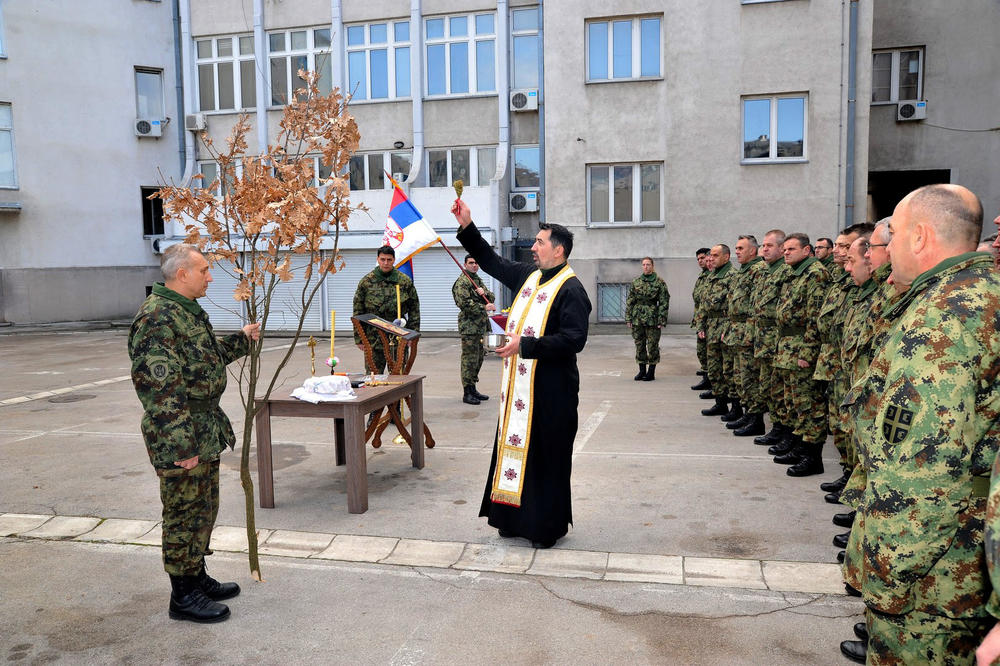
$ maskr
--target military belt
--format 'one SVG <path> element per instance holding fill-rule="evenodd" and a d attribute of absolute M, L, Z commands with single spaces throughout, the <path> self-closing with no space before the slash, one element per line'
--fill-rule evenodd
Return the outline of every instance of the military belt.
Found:
<path fill-rule="evenodd" d="M 806 331 L 806 328 L 802 326 L 779 326 L 779 334 L 784 337 L 785 336 L 795 336 L 804 335 Z"/>
<path fill-rule="evenodd" d="M 735 315 L 730 315 L 729 319 L 730 318 L 732 322 L 746 322 L 749 317 L 745 314 L 737 314 Z"/>
<path fill-rule="evenodd" d="M 187 402 L 189 411 L 193 413 L 202 413 L 211 411 L 219 406 L 219 398 L 201 399 L 191 399 L 189 398 Z"/>
<path fill-rule="evenodd" d="M 988 497 L 990 488 L 990 476 L 974 476 L 972 479 L 972 497 L 979 498 L 983 498 Z"/>

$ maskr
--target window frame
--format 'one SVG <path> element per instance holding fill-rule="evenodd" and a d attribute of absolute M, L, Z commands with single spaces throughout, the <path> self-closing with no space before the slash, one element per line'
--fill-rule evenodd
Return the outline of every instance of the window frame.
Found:
<path fill-rule="evenodd" d="M 257 70 L 255 57 L 256 45 L 251 32 L 226 35 L 205 35 L 194 39 L 195 69 L 195 94 L 197 98 L 198 112 L 208 114 L 237 113 L 256 108 L 256 88 Z M 220 108 L 219 64 L 232 63 L 233 91 L 233 108 Z M 201 109 L 201 93 L 202 77 L 201 66 L 212 66 L 214 109 Z M 242 74 L 243 62 L 253 62 L 254 80 L 253 90 L 254 104 L 249 106 L 243 105 Z M 218 56 L 218 42 L 225 39 L 231 40 L 231 56 Z M 198 57 L 198 42 L 209 41 L 211 45 L 212 55 L 207 57 Z M 248 55 L 240 53 L 240 39 L 249 36 L 254 50 Z"/>
<path fill-rule="evenodd" d="M 539 70 L 537 58 L 535 64 L 535 86 L 520 86 L 516 80 L 516 61 L 514 48 L 515 38 L 533 36 L 536 41 L 536 53 L 541 53 L 541 43 L 539 37 L 541 30 L 541 22 L 542 18 L 539 14 L 539 7 L 512 7 L 509 22 L 510 27 L 509 42 L 508 46 L 510 55 L 509 60 L 509 78 L 511 90 L 540 89 L 541 74 Z M 514 28 L 514 16 L 516 12 L 535 11 L 537 20 L 536 27 L 532 30 L 518 30 Z"/>
<path fill-rule="evenodd" d="M 541 187 L 542 156 L 541 145 L 537 143 L 531 144 L 515 144 L 510 146 L 510 192 L 536 192 L 540 191 Z M 539 183 L 537 186 L 517 186 L 516 180 L 517 151 L 522 149 L 532 149 L 538 151 Z"/>
<path fill-rule="evenodd" d="M 4 19 L 3 16 L 3 2 L 0 0 L 0 59 L 7 59 Z"/>
<path fill-rule="evenodd" d="M 637 15 L 615 16 L 585 20 L 584 37 L 584 84 L 600 84 L 639 81 L 655 81 L 664 79 L 664 55 L 663 38 L 664 14 L 641 14 Z M 631 71 L 640 73 L 627 77 L 614 77 L 614 48 L 613 23 L 626 20 L 631 21 Z M 659 23 L 657 44 L 658 54 L 658 74 L 641 76 L 642 50 L 641 28 L 643 20 L 657 19 Z M 591 26 L 600 23 L 608 25 L 607 68 L 608 78 L 591 78 L 591 51 L 590 44 Z"/>
<path fill-rule="evenodd" d="M 9 134 L 11 148 L 12 172 L 12 180 L 10 184 L 0 183 L 0 189 L 7 190 L 19 190 L 16 142 L 14 134 L 13 107 L 13 103 L 9 102 L 0 102 L 0 106 L 7 106 L 10 110 L 10 123 L 8 127 L 0 126 L 0 132 L 8 132 Z"/>
<path fill-rule="evenodd" d="M 161 198 L 149 199 L 148 195 L 161 189 L 156 186 L 140 186 L 140 190 L 142 202 L 143 224 L 143 238 L 158 238 L 166 236 L 166 219 L 163 209 L 163 202 Z M 147 231 L 146 226 L 146 222 L 147 208 L 150 213 L 151 228 Z M 158 208 L 159 214 L 159 223 L 161 230 L 157 234 L 156 229 L 156 212 Z"/>
<path fill-rule="evenodd" d="M 316 63 L 318 56 L 326 56 L 326 65 L 330 67 L 330 82 L 332 88 L 333 78 L 333 34 L 330 35 L 330 45 L 319 49 L 315 45 L 315 33 L 319 30 L 331 30 L 329 25 L 316 25 L 290 29 L 267 31 L 265 36 L 266 42 L 266 81 L 267 108 L 271 110 L 281 109 L 289 103 L 297 89 L 304 87 L 305 81 L 298 79 L 297 70 L 292 71 L 291 59 L 305 55 L 307 71 L 318 72 Z M 274 104 L 274 92 L 271 78 L 272 60 L 279 58 L 285 59 L 286 90 L 284 103 Z M 303 31 L 306 36 L 306 47 L 302 49 L 292 48 L 291 35 Z M 284 36 L 284 50 L 274 52 L 271 47 L 271 36 L 280 34 Z M 328 93 L 320 87 L 320 94 Z M 295 84 L 296 79 L 303 83 Z"/>
<path fill-rule="evenodd" d="M 625 312 L 629 293 L 631 289 L 631 283 L 625 282 L 597 282 L 597 289 L 596 318 L 599 323 L 626 323 Z M 612 318 L 604 316 L 604 307 L 607 296 L 606 291 L 609 288 L 616 288 L 622 292 L 621 299 L 621 318 Z"/>
<path fill-rule="evenodd" d="M 353 154 L 352 157 L 363 157 L 365 185 L 364 189 L 351 189 L 352 192 L 371 191 L 379 191 L 392 190 L 393 186 L 389 178 L 384 178 L 382 188 L 371 188 L 371 173 L 369 156 L 374 155 L 381 155 L 383 162 L 383 169 L 391 174 L 392 159 L 394 155 L 408 155 L 412 167 L 412 150 L 403 150 L 391 149 L 393 150 L 375 151 L 360 151 Z M 350 188 L 350 161 L 347 162 L 345 174 L 348 178 L 348 184 Z M 408 173 L 403 173 L 403 178 L 399 183 L 407 182 Z"/>
<path fill-rule="evenodd" d="M 360 99 L 352 97 L 349 103 L 379 103 L 391 101 L 412 99 L 412 86 L 411 79 L 413 64 L 413 43 L 411 22 L 408 17 L 356 23 L 344 24 L 344 40 L 343 79 L 349 87 L 351 81 L 350 54 L 361 52 L 365 54 L 365 72 L 366 96 Z M 387 97 L 371 98 L 372 82 L 371 52 L 384 49 L 387 53 L 386 62 L 386 81 Z M 409 69 L 406 80 L 410 88 L 409 94 L 401 95 L 397 91 L 396 58 L 398 49 L 407 49 L 409 54 Z M 348 45 L 347 31 L 355 27 L 363 27 L 365 42 L 361 45 Z M 386 43 L 371 44 L 371 25 L 386 25 Z M 408 24 L 408 40 L 396 41 L 395 27 L 402 23 Z M 348 88 L 347 93 L 354 92 Z"/>
<path fill-rule="evenodd" d="M 497 144 L 477 144 L 475 145 L 426 148 L 424 157 L 426 166 L 422 180 L 422 187 L 439 189 L 452 186 L 454 181 L 452 166 L 452 150 L 469 150 L 469 168 L 470 180 L 475 176 L 475 182 L 464 182 L 465 187 L 484 187 L 489 186 L 491 178 L 484 183 L 479 182 L 480 152 L 486 150 L 494 150 L 494 159 L 491 170 L 495 173 Z M 430 184 L 431 171 L 430 162 L 430 152 L 447 151 L 447 181 L 445 186 L 434 186 Z"/>
<path fill-rule="evenodd" d="M 792 92 L 768 95 L 743 95 L 740 99 L 740 130 L 739 153 L 740 165 L 798 163 L 806 163 L 809 159 L 808 146 L 809 92 Z M 778 101 L 784 99 L 803 99 L 802 136 L 802 156 L 777 157 L 778 145 L 777 135 L 778 127 Z M 745 147 L 746 139 L 745 135 L 746 101 L 768 100 L 770 104 L 769 136 L 775 138 L 769 142 L 769 157 L 753 158 L 745 158 Z"/>
<path fill-rule="evenodd" d="M 872 94 L 874 95 L 875 88 L 874 81 L 874 60 L 877 55 L 891 54 L 889 99 L 877 101 L 873 99 L 870 102 L 871 106 L 894 105 L 906 102 L 914 102 L 924 100 L 923 84 L 924 80 L 926 50 L 924 46 L 915 46 L 889 49 L 872 49 Z M 904 99 L 899 96 L 900 90 L 900 59 L 903 52 L 918 52 L 917 93 L 915 99 Z"/>
<path fill-rule="evenodd" d="M 664 189 L 665 161 L 648 160 L 632 162 L 598 162 L 586 164 L 585 175 L 585 184 L 587 227 L 593 228 L 656 227 L 664 227 L 665 213 Z M 613 174 L 616 167 L 632 167 L 632 219 L 620 221 L 613 220 L 615 191 Z M 642 220 L 642 166 L 657 166 L 659 171 L 658 196 L 659 220 Z M 607 168 L 609 177 L 608 198 L 608 221 L 593 221 L 591 183 L 591 173 L 593 168 Z"/>
<path fill-rule="evenodd" d="M 134 66 L 133 71 L 134 95 L 136 107 L 136 120 L 163 121 L 166 119 L 166 102 L 164 86 L 164 72 L 162 68 L 158 68 L 141 66 Z M 159 115 L 155 115 L 148 117 L 143 116 L 139 110 L 139 74 L 156 75 L 159 83 L 159 100 L 160 104 Z"/>
<path fill-rule="evenodd" d="M 497 84 L 497 12 L 493 10 L 476 12 L 423 16 L 421 30 L 423 53 L 423 94 L 426 99 L 439 99 L 498 95 Z M 467 71 L 469 90 L 464 92 L 452 92 L 451 71 L 452 67 L 451 44 L 464 43 L 468 44 L 467 53 Z M 430 89 L 430 77 L 431 73 L 429 48 L 444 45 L 445 63 L 444 77 L 445 85 L 445 93 L 432 93 Z M 479 42 L 492 42 L 492 89 L 480 91 L 479 87 L 477 61 L 479 51 L 476 47 Z M 476 17 L 487 15 L 493 18 L 493 32 L 480 36 L 476 31 Z M 427 33 L 428 21 L 442 19 L 445 27 L 445 36 L 438 38 L 428 38 Z M 451 37 L 451 19 L 466 17 L 468 29 L 466 36 Z"/>

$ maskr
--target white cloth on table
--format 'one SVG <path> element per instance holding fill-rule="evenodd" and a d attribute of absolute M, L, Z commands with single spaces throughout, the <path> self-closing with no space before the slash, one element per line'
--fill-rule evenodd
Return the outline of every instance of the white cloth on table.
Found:
<path fill-rule="evenodd" d="M 307 378 L 301 387 L 294 389 L 290 396 L 295 398 L 315 404 L 320 402 L 353 400 L 357 395 L 351 387 L 349 378 L 342 375 L 332 375 L 328 376 Z"/>

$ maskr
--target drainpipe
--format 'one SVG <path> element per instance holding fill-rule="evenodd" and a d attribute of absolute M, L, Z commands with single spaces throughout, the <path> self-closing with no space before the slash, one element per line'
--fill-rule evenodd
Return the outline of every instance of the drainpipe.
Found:
<path fill-rule="evenodd" d="M 844 227 L 849 226 L 854 223 L 855 206 L 855 185 L 856 115 L 857 46 L 858 38 L 858 0 L 850 0 L 849 27 L 849 48 L 847 118 L 845 185 L 845 208 Z"/>
<path fill-rule="evenodd" d="M 509 138 L 510 122 L 509 100 L 510 96 L 509 71 L 509 55 L 510 33 L 507 0 L 498 0 L 497 5 L 497 56 L 498 124 L 498 145 L 496 151 L 496 167 L 494 175 L 490 182 L 490 206 L 493 213 L 491 223 L 495 236 L 497 247 L 501 247 L 500 196 L 501 185 L 504 181 L 507 170 L 510 142 Z"/>
<path fill-rule="evenodd" d="M 342 95 L 346 93 L 344 79 L 344 64 L 343 57 L 344 51 L 344 34 L 341 0 L 331 0 L 331 39 L 330 56 L 332 76 L 332 86 L 339 89 Z"/>
<path fill-rule="evenodd" d="M 545 222 L 546 216 L 546 201 L 545 192 L 546 188 L 545 171 L 545 108 L 544 103 L 545 99 L 544 90 L 544 15 L 543 0 L 538 0 L 538 19 L 539 23 L 538 42 L 538 71 L 539 79 L 538 112 L 539 156 L 539 178 L 540 182 L 539 205 L 539 222 Z"/>
<path fill-rule="evenodd" d="M 411 47 L 411 89 L 412 111 L 412 127 L 413 141 L 411 166 L 406 181 L 408 185 L 413 186 L 419 176 L 422 165 L 424 144 L 423 96 L 423 72 L 424 68 L 422 26 L 422 0 L 411 0 L 410 21 Z"/>
<path fill-rule="evenodd" d="M 256 80 L 256 104 L 255 108 L 258 150 L 258 154 L 264 153 L 269 143 L 268 136 L 267 110 L 270 96 L 266 84 L 265 74 L 268 70 L 267 47 L 264 25 L 264 0 L 254 0 L 254 37 Z"/>
<path fill-rule="evenodd" d="M 173 0 L 172 6 L 174 29 L 175 81 L 175 89 L 176 115 L 180 115 L 180 120 L 183 120 L 186 113 L 186 108 L 184 102 L 184 93 L 183 70 L 184 62 L 181 52 L 181 46 L 182 42 L 179 0 Z M 186 165 L 186 132 L 184 128 L 184 122 L 178 122 L 179 129 L 177 137 L 180 167 L 180 173 L 184 173 Z"/>
<path fill-rule="evenodd" d="M 180 88 L 179 129 L 181 136 L 179 143 L 183 142 L 183 172 L 180 182 L 181 187 L 187 187 L 196 171 L 195 160 L 195 134 L 185 129 L 185 116 L 194 110 L 193 92 L 193 45 L 191 33 L 190 0 L 178 0 L 177 4 L 179 24 L 179 35 L 178 39 L 179 59 L 178 71 L 181 82 Z M 175 238 L 184 236 L 182 222 L 172 221 L 170 236 Z"/>

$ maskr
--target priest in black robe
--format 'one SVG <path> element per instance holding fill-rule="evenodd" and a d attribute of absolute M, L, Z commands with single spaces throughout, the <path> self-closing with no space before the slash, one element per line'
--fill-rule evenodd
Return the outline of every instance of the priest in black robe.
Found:
<path fill-rule="evenodd" d="M 566 534 L 572 521 L 570 481 L 574 440 L 578 426 L 579 378 L 576 356 L 586 345 L 591 304 L 582 283 L 574 276 L 565 281 L 558 291 L 546 316 L 544 332 L 540 337 L 508 334 L 509 343 L 495 350 L 504 359 L 536 359 L 531 398 L 530 443 L 525 462 L 519 507 L 497 502 L 491 498 L 498 448 L 496 439 L 480 512 L 502 537 L 522 537 L 532 541 L 535 548 L 548 548 Z M 559 224 L 541 224 L 532 249 L 534 264 L 511 261 L 498 256 L 480 234 L 464 201 L 458 200 L 452 209 L 460 226 L 457 238 L 482 269 L 517 294 L 527 279 L 537 270 L 541 271 L 539 287 L 543 286 L 565 267 L 572 248 L 572 233 Z"/>

